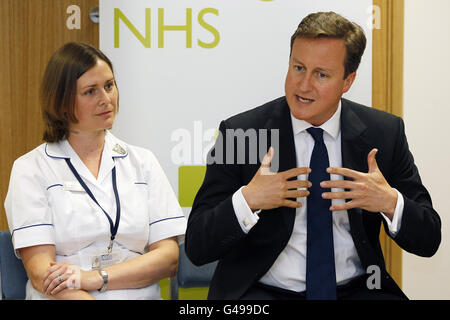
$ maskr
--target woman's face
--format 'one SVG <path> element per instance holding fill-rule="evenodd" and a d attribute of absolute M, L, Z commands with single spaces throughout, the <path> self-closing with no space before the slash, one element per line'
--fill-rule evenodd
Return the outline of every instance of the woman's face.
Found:
<path fill-rule="evenodd" d="M 117 110 L 118 91 L 117 90 L 113 73 L 108 64 L 102 60 L 97 60 L 96 64 L 82 75 L 77 81 L 77 90 L 75 102 L 75 116 L 78 120 L 78 123 L 70 123 L 69 132 L 88 133 L 93 133 L 107 129 L 112 127 Z"/>

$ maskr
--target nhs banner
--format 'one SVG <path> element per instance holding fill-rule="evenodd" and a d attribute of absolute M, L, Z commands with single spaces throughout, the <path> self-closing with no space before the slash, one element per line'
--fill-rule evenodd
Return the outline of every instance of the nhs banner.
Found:
<path fill-rule="evenodd" d="M 289 61 L 290 38 L 303 18 L 310 13 L 320 11 L 334 11 L 364 27 L 368 42 L 356 81 L 346 97 L 367 105 L 371 105 L 372 71 L 372 0 L 132 0 L 100 0 L 100 47 L 113 62 L 120 98 L 120 109 L 113 130 L 114 134 L 129 143 L 147 148 L 154 152 L 167 175 L 183 206 L 189 207 L 198 185 L 202 180 L 208 152 L 214 143 L 220 121 L 240 112 L 247 110 L 284 95 L 284 83 Z"/>

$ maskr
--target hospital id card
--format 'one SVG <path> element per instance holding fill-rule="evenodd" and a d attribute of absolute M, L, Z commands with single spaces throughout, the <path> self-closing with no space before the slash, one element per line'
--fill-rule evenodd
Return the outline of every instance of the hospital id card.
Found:
<path fill-rule="evenodd" d="M 97 270 L 108 267 L 112 265 L 117 264 L 122 261 L 121 260 L 121 256 L 122 256 L 121 252 L 117 250 L 113 250 L 112 252 L 104 251 L 92 256 L 91 257 L 91 266 L 92 270 Z"/>

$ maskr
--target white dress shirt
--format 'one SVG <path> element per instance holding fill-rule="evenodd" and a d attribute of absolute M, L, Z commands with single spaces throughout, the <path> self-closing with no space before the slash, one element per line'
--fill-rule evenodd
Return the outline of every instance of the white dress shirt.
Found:
<path fill-rule="evenodd" d="M 303 205 L 296 209 L 296 216 L 292 234 L 288 243 L 269 270 L 259 281 L 265 284 L 298 292 L 304 291 L 306 287 L 306 257 L 307 225 L 307 198 L 297 198 Z M 350 233 L 350 228 L 347 210 L 333 211 L 333 233 L 336 275 L 337 284 L 343 284 L 366 272 L 362 266 Z M 340 118 L 341 114 L 341 102 L 337 110 L 329 120 L 319 127 L 324 130 L 324 141 L 328 152 L 330 167 L 342 167 Z M 291 114 L 297 163 L 297 167 L 308 167 L 314 145 L 314 138 L 305 130 L 313 126 L 305 121 L 296 119 Z M 233 195 L 232 200 L 235 213 L 243 231 L 248 233 L 258 221 L 258 214 L 251 211 L 242 194 L 242 187 Z M 390 233 L 394 238 L 400 228 L 401 217 L 403 212 L 403 197 L 397 190 L 398 198 L 392 222 L 383 213 L 382 215 L 387 222 Z M 332 205 L 344 204 L 345 199 L 332 199 Z M 342 176 L 331 174 L 331 180 L 343 180 Z M 297 178 L 303 180 L 308 180 L 308 175 L 302 175 Z M 342 189 L 332 188 L 332 192 L 345 191 Z"/>

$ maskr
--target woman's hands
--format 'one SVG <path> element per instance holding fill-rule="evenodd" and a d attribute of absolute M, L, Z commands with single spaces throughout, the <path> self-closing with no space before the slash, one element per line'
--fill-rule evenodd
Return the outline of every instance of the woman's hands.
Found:
<path fill-rule="evenodd" d="M 152 243 L 149 247 L 149 252 L 117 264 L 112 265 L 105 268 L 109 275 L 108 290 L 142 288 L 150 285 L 164 278 L 175 276 L 177 269 L 179 255 L 177 237 L 172 237 Z M 61 294 L 64 295 L 73 293 L 76 291 L 89 295 L 89 291 L 100 289 L 103 284 L 103 278 L 97 270 L 87 271 L 80 269 L 77 265 L 72 265 L 66 262 L 47 262 L 51 265 L 42 271 L 43 277 L 39 277 L 42 281 L 36 281 L 36 285 L 42 288 L 42 292 L 50 297 Z M 65 290 L 67 289 L 79 289 L 77 290 Z"/>
<path fill-rule="evenodd" d="M 44 275 L 43 284 L 43 292 L 47 295 L 55 295 L 66 289 L 80 289 L 86 291 L 98 289 L 102 286 L 103 280 L 100 274 L 96 270 L 92 271 L 85 271 L 81 269 L 76 265 L 72 265 L 66 262 L 51 262 L 50 266 Z"/>

